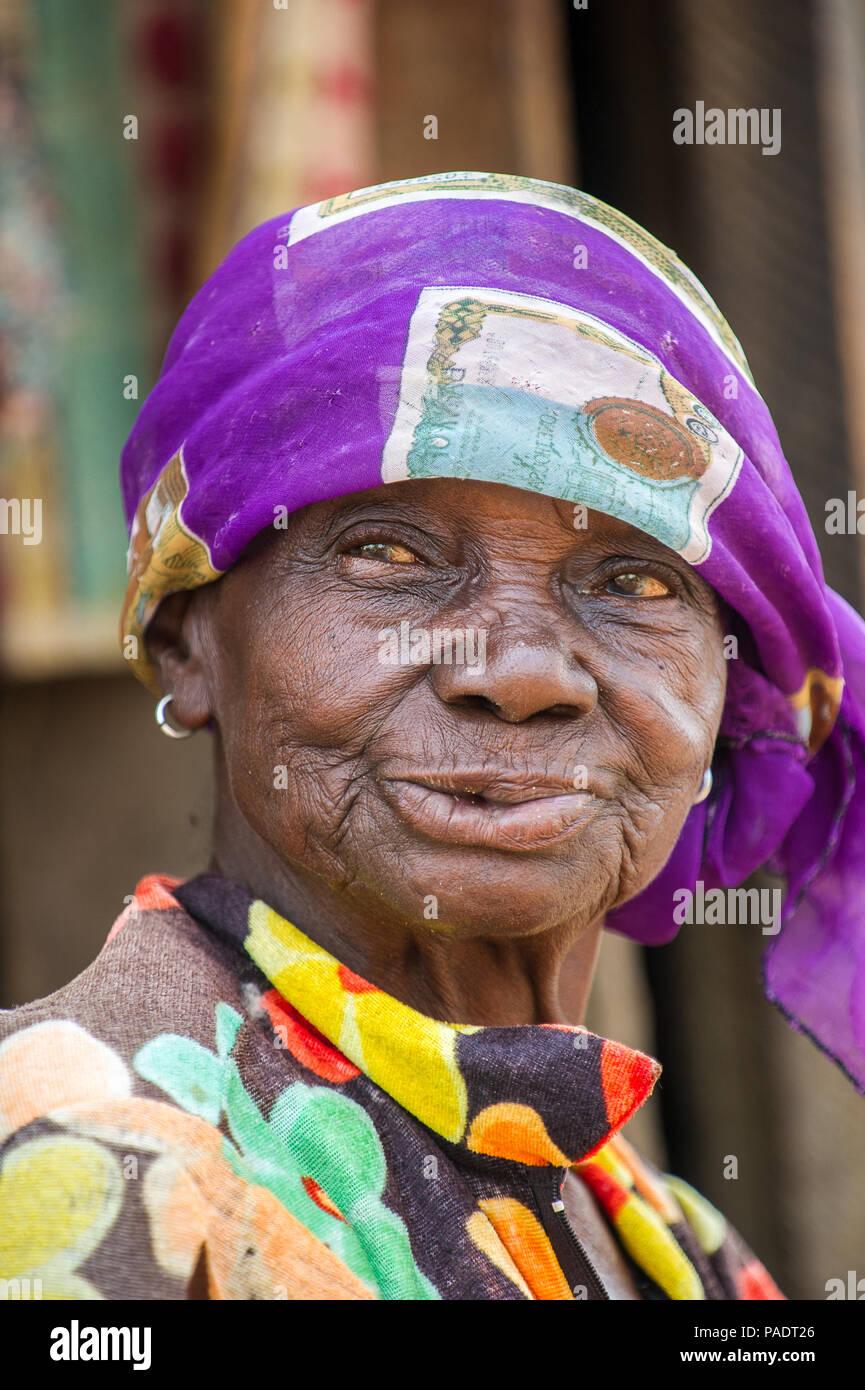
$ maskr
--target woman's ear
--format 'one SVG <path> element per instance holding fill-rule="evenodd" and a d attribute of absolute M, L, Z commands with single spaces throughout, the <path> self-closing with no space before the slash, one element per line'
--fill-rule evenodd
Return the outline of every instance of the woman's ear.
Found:
<path fill-rule="evenodd" d="M 207 624 L 208 595 L 199 590 L 172 593 L 161 601 L 145 632 L 145 645 L 158 677 L 163 694 L 172 694 L 171 714 L 172 722 L 190 729 L 199 729 L 213 717 L 212 696 L 213 675 Z"/>

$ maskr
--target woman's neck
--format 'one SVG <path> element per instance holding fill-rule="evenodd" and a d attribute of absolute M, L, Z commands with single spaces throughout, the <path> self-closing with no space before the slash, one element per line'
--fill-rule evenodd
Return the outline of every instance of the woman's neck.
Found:
<path fill-rule="evenodd" d="M 356 973 L 416 1010 L 449 1022 L 497 1026 L 539 1023 L 578 1023 L 583 1021 L 600 946 L 603 916 L 586 926 L 569 921 L 530 936 L 455 936 L 432 921 L 419 924 L 393 918 L 385 904 L 370 895 L 362 884 L 331 885 L 318 875 L 283 861 L 253 830 L 234 806 L 227 811 L 223 803 L 217 815 L 209 871 L 239 883 Z"/>

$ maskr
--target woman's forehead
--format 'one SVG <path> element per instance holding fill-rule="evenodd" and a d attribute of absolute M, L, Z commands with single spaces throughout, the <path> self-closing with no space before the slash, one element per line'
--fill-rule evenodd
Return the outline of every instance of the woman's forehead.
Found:
<path fill-rule="evenodd" d="M 420 518 L 440 517 L 444 521 L 464 513 L 522 517 L 542 520 L 564 519 L 570 529 L 581 529 L 584 515 L 593 527 L 607 526 L 621 529 L 640 530 L 599 510 L 530 489 L 503 483 L 483 480 L 441 477 L 402 480 L 352 492 L 303 509 L 304 513 L 323 516 L 365 512 L 415 514 Z M 574 517 L 580 522 L 580 527 L 574 528 Z"/>

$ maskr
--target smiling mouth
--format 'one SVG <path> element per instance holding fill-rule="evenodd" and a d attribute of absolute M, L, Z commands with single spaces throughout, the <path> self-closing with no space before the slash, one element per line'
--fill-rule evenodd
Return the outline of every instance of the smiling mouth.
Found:
<path fill-rule="evenodd" d="M 385 795 L 401 818 L 432 839 L 468 846 L 526 852 L 567 840 L 581 832 L 601 803 L 591 790 L 575 790 L 567 783 L 470 773 L 453 776 L 423 775 L 379 779 Z"/>

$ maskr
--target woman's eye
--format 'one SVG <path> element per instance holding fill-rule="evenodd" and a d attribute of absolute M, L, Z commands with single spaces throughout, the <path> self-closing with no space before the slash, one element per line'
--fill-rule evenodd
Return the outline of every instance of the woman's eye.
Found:
<path fill-rule="evenodd" d="M 408 565 L 418 563 L 417 556 L 407 547 L 399 543 L 371 542 L 361 544 L 350 549 L 347 553 L 353 555 L 357 555 L 373 560 L 381 560 L 388 563 Z"/>
<path fill-rule="evenodd" d="M 612 576 L 607 582 L 607 590 L 616 594 L 642 598 L 655 598 L 668 596 L 671 592 L 667 585 L 654 576 L 640 573 L 625 572 Z"/>

